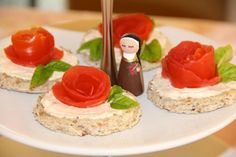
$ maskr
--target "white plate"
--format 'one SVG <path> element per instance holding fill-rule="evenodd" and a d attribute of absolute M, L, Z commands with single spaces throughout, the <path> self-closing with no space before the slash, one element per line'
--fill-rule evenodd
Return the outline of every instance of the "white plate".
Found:
<path fill-rule="evenodd" d="M 142 105 L 143 112 L 140 123 L 132 129 L 127 130 L 107 136 L 99 137 L 86 136 L 84 137 L 77 137 L 65 135 L 60 133 L 56 133 L 45 128 L 35 121 L 32 114 L 32 110 L 36 103 L 37 95 L 20 93 L 4 90 L 0 90 L 0 133 L 5 136 L 17 141 L 39 148 L 53 151 L 73 154 L 90 155 L 123 155 L 143 153 L 162 150 L 178 146 L 192 142 L 207 136 L 219 130 L 234 120 L 236 116 L 236 105 L 234 105 L 211 112 L 207 113 L 190 115 L 169 113 L 154 106 L 147 98 L 146 92 L 141 96 L 138 99 Z M 55 35 L 57 45 L 60 45 L 70 49 L 75 52 L 79 45 L 83 33 L 74 32 L 65 30 L 47 27 L 47 29 Z M 169 37 L 174 45 L 183 40 L 192 40 L 199 41 L 206 44 L 212 44 L 217 47 L 216 43 L 204 37 L 187 31 L 171 27 L 161 27 L 160 30 Z M 145 86 L 151 80 L 156 71 L 154 70 L 144 74 L 145 78 Z M 0 42 L 0 46 L 5 43 L 10 39 L 6 39 Z"/>

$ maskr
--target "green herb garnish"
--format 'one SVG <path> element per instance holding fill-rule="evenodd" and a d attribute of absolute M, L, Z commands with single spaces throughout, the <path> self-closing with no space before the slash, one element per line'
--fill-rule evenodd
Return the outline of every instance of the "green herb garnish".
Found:
<path fill-rule="evenodd" d="M 215 51 L 215 61 L 217 65 L 218 68 L 223 64 L 228 62 L 232 59 L 233 55 L 233 50 L 231 46 L 232 45 L 228 45 L 226 46 L 217 48 Z"/>
<path fill-rule="evenodd" d="M 119 86 L 115 85 L 111 88 L 110 94 L 108 100 L 111 105 L 112 108 L 117 109 L 128 109 L 139 105 L 140 104 L 136 101 L 123 94 L 124 90 Z"/>
<path fill-rule="evenodd" d="M 113 99 L 116 94 L 122 94 L 123 93 L 123 89 L 119 86 L 117 85 L 112 86 L 112 89 L 110 91 L 110 92 L 109 96 L 108 101 L 111 101 Z"/>
<path fill-rule="evenodd" d="M 162 55 L 162 49 L 160 44 L 158 40 L 156 39 L 154 39 L 150 42 L 152 43 L 147 44 L 145 43 L 142 45 L 140 57 L 141 59 L 149 62 L 155 62 L 160 60 Z"/>
<path fill-rule="evenodd" d="M 229 63 L 225 63 L 221 65 L 218 69 L 218 74 L 220 75 L 222 83 L 223 82 L 236 81 L 236 65 Z"/>
<path fill-rule="evenodd" d="M 218 74 L 220 77 L 222 82 L 236 81 L 236 65 L 229 63 L 230 61 L 233 57 L 233 50 L 230 44 L 226 46 L 217 48 L 215 51 L 215 61 L 217 65 Z"/>
<path fill-rule="evenodd" d="M 31 80 L 30 87 L 31 90 L 35 88 L 44 84 L 52 75 L 54 71 L 63 72 L 67 70 L 71 67 L 71 65 L 65 62 L 61 61 L 51 61 L 51 62 L 44 66 L 42 65 L 37 66 L 35 70 Z"/>
<path fill-rule="evenodd" d="M 83 43 L 77 51 L 79 54 L 82 50 L 89 49 L 90 53 L 90 59 L 93 61 L 97 61 L 101 59 L 102 51 L 102 38 L 98 38 L 91 40 L 84 43 Z"/>
<path fill-rule="evenodd" d="M 111 107 L 115 109 L 126 109 L 134 107 L 139 105 L 139 103 L 128 97 L 121 94 L 116 94 L 114 97 L 112 102 L 111 103 Z"/>
<path fill-rule="evenodd" d="M 47 69 L 54 71 L 63 72 L 67 70 L 71 67 L 71 65 L 63 61 L 52 61 L 48 63 L 45 67 Z"/>

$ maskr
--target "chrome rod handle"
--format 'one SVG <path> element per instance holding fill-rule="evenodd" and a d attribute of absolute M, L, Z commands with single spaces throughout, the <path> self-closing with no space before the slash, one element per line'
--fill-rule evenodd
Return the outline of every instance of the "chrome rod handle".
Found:
<path fill-rule="evenodd" d="M 113 44 L 112 33 L 112 22 L 113 4 L 113 0 L 101 0 L 102 12 L 103 30 L 103 48 L 102 52 L 101 69 L 104 71 L 110 76 L 110 78 L 112 85 L 116 84 L 117 82 L 116 77 L 117 79 L 117 71 L 115 57 Z"/>

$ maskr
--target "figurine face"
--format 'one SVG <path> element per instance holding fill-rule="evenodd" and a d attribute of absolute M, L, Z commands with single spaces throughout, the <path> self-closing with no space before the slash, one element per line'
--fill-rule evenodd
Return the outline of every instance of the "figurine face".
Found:
<path fill-rule="evenodd" d="M 128 53 L 132 53 L 130 54 L 134 53 L 137 53 L 139 49 L 139 42 L 132 38 L 128 37 L 125 37 L 121 39 L 120 42 L 120 46 L 123 52 Z"/>

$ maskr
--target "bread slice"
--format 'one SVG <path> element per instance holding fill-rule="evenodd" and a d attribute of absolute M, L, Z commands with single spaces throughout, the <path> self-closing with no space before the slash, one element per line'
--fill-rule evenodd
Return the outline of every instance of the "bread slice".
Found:
<path fill-rule="evenodd" d="M 171 112 L 180 113 L 192 114 L 193 113 L 199 113 L 212 111 L 220 108 L 234 104 L 236 101 L 236 90 L 234 89 L 230 89 L 221 93 L 217 95 L 211 96 L 210 97 L 196 98 L 189 97 L 180 99 L 172 99 L 168 97 L 161 96 L 160 92 L 158 92 L 157 88 L 158 88 L 155 84 L 155 82 L 158 77 L 154 77 L 152 81 L 149 82 L 148 89 L 148 99 L 149 99 L 157 106 L 163 109 L 165 109 Z"/>
<path fill-rule="evenodd" d="M 30 87 L 30 85 L 31 79 L 29 78 L 33 76 L 28 76 L 28 75 L 32 73 L 32 75 L 33 75 L 34 69 L 30 69 L 30 73 L 29 71 L 26 76 L 30 77 L 26 79 L 25 78 L 21 78 L 21 74 L 20 76 L 16 75 L 12 75 L 11 72 L 15 70 L 17 68 L 22 68 L 21 66 L 17 65 L 16 65 L 9 60 L 3 52 L 0 56 L 1 58 L 6 60 L 6 64 L 12 64 L 9 70 L 7 66 L 0 67 L 2 68 L 0 69 L 7 69 L 5 70 L 1 70 L 0 75 L 0 88 L 17 91 L 19 92 L 34 93 L 43 93 L 49 91 L 55 82 L 56 82 L 62 77 L 63 73 L 61 72 L 54 72 L 57 73 L 55 79 L 50 79 L 44 84 L 38 87 L 31 90 Z M 64 51 L 64 58 L 62 58 L 62 60 L 73 65 L 78 64 L 77 56 L 68 50 L 62 47 L 59 48 Z M 24 74 L 25 69 L 23 72 L 17 70 L 18 73 L 23 74 Z M 11 67 L 14 67 L 14 70 L 11 69 Z M 24 66 L 23 69 L 25 68 Z"/>
<path fill-rule="evenodd" d="M 5 73 L 0 73 L 0 88 L 9 89 L 7 90 L 12 90 L 20 92 L 33 93 L 42 93 L 48 91 L 53 85 L 57 80 L 49 81 L 44 84 L 43 85 L 36 88 L 32 90 L 29 89 L 30 85 L 30 81 L 29 80 L 25 80 L 20 78 L 10 76 Z"/>
<path fill-rule="evenodd" d="M 161 32 L 160 32 L 158 28 L 154 28 L 147 43 L 149 43 L 154 39 L 158 39 L 162 47 L 162 58 L 167 54 L 171 47 L 171 44 L 167 36 L 166 36 Z M 81 51 L 79 55 L 81 59 L 82 57 L 83 62 L 84 62 L 88 65 L 99 67 L 100 65 L 100 60 L 98 61 L 92 61 L 89 56 L 90 56 L 90 53 L 88 49 L 81 50 Z M 82 44 L 93 39 L 97 38 L 101 38 L 102 36 L 97 29 L 90 29 L 85 33 L 81 43 Z M 141 60 L 142 67 L 143 71 L 149 71 L 156 68 L 160 66 L 160 61 L 154 62 L 150 62 L 143 60 Z M 114 48 L 115 55 L 117 67 L 118 69 L 121 59 L 121 53 L 119 48 Z"/>
<path fill-rule="evenodd" d="M 38 98 L 37 106 L 34 108 L 33 113 L 35 117 L 36 120 L 42 125 L 49 129 L 54 131 L 63 133 L 76 136 L 83 136 L 87 135 L 100 136 L 106 135 L 117 132 L 127 129 L 131 128 L 136 125 L 139 121 L 141 114 L 141 110 L 140 106 L 137 106 L 129 109 L 121 110 L 116 110 L 120 112 L 109 114 L 108 115 L 108 116 L 95 119 L 91 118 L 82 118 L 78 117 L 75 119 L 63 118 L 59 118 L 51 115 L 46 112 L 45 113 L 44 107 L 41 102 L 41 101 L 44 96 L 45 95 L 43 95 Z"/>

